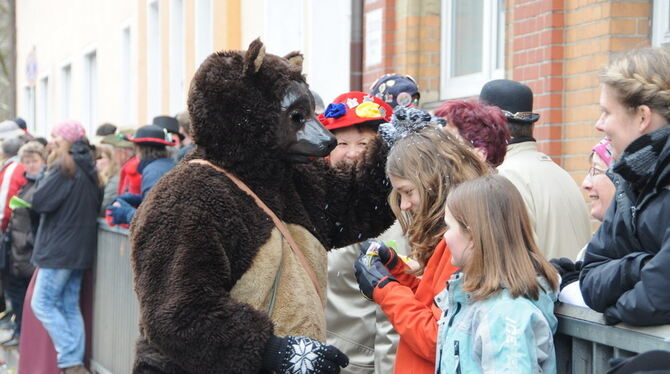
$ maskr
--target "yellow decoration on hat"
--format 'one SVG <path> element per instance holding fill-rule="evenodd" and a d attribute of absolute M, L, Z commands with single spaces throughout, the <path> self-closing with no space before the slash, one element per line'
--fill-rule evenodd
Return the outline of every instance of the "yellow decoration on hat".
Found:
<path fill-rule="evenodd" d="M 363 118 L 370 118 L 383 117 L 380 111 L 380 105 L 373 102 L 366 101 L 362 103 L 356 107 L 355 112 L 358 117 Z"/>

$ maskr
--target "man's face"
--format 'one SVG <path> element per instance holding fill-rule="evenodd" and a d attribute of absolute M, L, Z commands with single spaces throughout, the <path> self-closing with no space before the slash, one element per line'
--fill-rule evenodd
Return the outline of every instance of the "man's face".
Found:
<path fill-rule="evenodd" d="M 334 134 L 337 140 L 337 146 L 330 152 L 330 162 L 331 166 L 337 165 L 338 163 L 343 162 L 350 164 L 354 163 L 364 155 L 367 147 L 377 134 L 372 129 L 366 128 L 359 128 L 356 126 L 350 126 L 348 127 L 334 130 Z"/>

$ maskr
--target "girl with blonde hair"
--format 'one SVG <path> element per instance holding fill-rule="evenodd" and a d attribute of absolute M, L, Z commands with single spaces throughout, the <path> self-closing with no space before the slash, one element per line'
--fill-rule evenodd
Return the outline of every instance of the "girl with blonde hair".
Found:
<path fill-rule="evenodd" d="M 604 314 L 606 323 L 613 324 L 623 321 L 635 325 L 658 325 L 670 323 L 670 295 L 667 291 L 670 286 L 670 231 L 667 226 L 670 221 L 670 89 L 670 51 L 659 48 L 630 51 L 611 63 L 601 74 L 601 89 L 600 104 L 602 112 L 595 128 L 605 133 L 611 142 L 614 160 L 608 172 L 618 180 L 614 197 L 601 225 L 587 246 L 583 268 L 580 274 L 580 286 L 584 300 L 589 307 Z"/>
<path fill-rule="evenodd" d="M 419 264 L 413 268 L 399 258 L 396 252 L 377 240 L 369 240 L 362 245 L 362 254 L 355 264 L 357 280 L 363 294 L 378 303 L 389 319 L 400 336 L 394 369 L 394 373 L 434 373 L 439 311 L 432 300 L 444 287 L 445 283 L 456 269 L 451 263 L 451 252 L 442 238 L 445 228 L 444 219 L 444 206 L 449 190 L 467 180 L 487 175 L 489 168 L 478 156 L 445 129 L 426 122 L 434 120 L 415 109 L 406 109 L 409 113 L 402 118 L 415 118 L 423 128 L 409 131 L 394 144 L 388 155 L 386 170 L 393 188 L 389 198 L 392 209 L 408 238 L 411 250 L 410 257 Z M 401 122 L 396 111 L 393 121 Z"/>
<path fill-rule="evenodd" d="M 543 257 L 536 244 L 526 206 L 519 192 L 509 180 L 498 175 L 479 178 L 462 183 L 448 195 L 444 219 L 447 229 L 443 236 L 452 253 L 452 264 L 463 270 L 452 275 L 447 287 L 435 300 L 445 313 L 440 321 L 437 352 L 437 373 L 481 373 L 492 372 L 515 373 L 556 373 L 556 366 L 553 336 L 558 323 L 553 311 L 558 285 L 558 275 L 552 265 Z"/>

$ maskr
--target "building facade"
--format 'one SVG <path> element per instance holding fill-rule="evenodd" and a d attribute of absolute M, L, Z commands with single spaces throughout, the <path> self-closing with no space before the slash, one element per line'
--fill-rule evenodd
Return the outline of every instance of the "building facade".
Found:
<path fill-rule="evenodd" d="M 580 181 L 588 168 L 587 157 L 591 147 L 601 135 L 592 127 L 599 115 L 597 71 L 619 52 L 645 46 L 670 46 L 670 0 L 299 0 L 71 0 L 57 5 L 49 0 L 23 0 L 17 3 L 17 113 L 27 119 L 32 131 L 47 136 L 51 125 L 65 118 L 78 118 L 92 131 L 103 121 L 131 127 L 149 123 L 156 114 L 172 115 L 184 109 L 189 83 L 200 62 L 213 51 L 244 48 L 258 36 L 265 42 L 269 53 L 281 55 L 297 49 L 305 54 L 304 71 L 311 86 L 328 104 L 337 94 L 350 90 L 367 90 L 378 76 L 391 71 L 410 75 L 419 81 L 424 108 L 432 109 L 444 100 L 476 96 L 485 81 L 505 77 L 526 83 L 535 91 L 535 108 L 542 116 L 534 131 L 542 149 Z"/>

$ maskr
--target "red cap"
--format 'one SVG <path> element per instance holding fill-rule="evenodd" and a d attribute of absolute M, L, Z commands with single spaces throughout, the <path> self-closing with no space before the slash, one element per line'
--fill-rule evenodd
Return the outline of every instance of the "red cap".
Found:
<path fill-rule="evenodd" d="M 353 91 L 341 95 L 336 98 L 333 103 L 329 104 L 325 111 L 318 118 L 328 130 L 332 130 L 351 126 L 371 121 L 384 122 L 389 122 L 391 118 L 393 109 L 387 103 L 375 96 L 363 92 Z"/>

